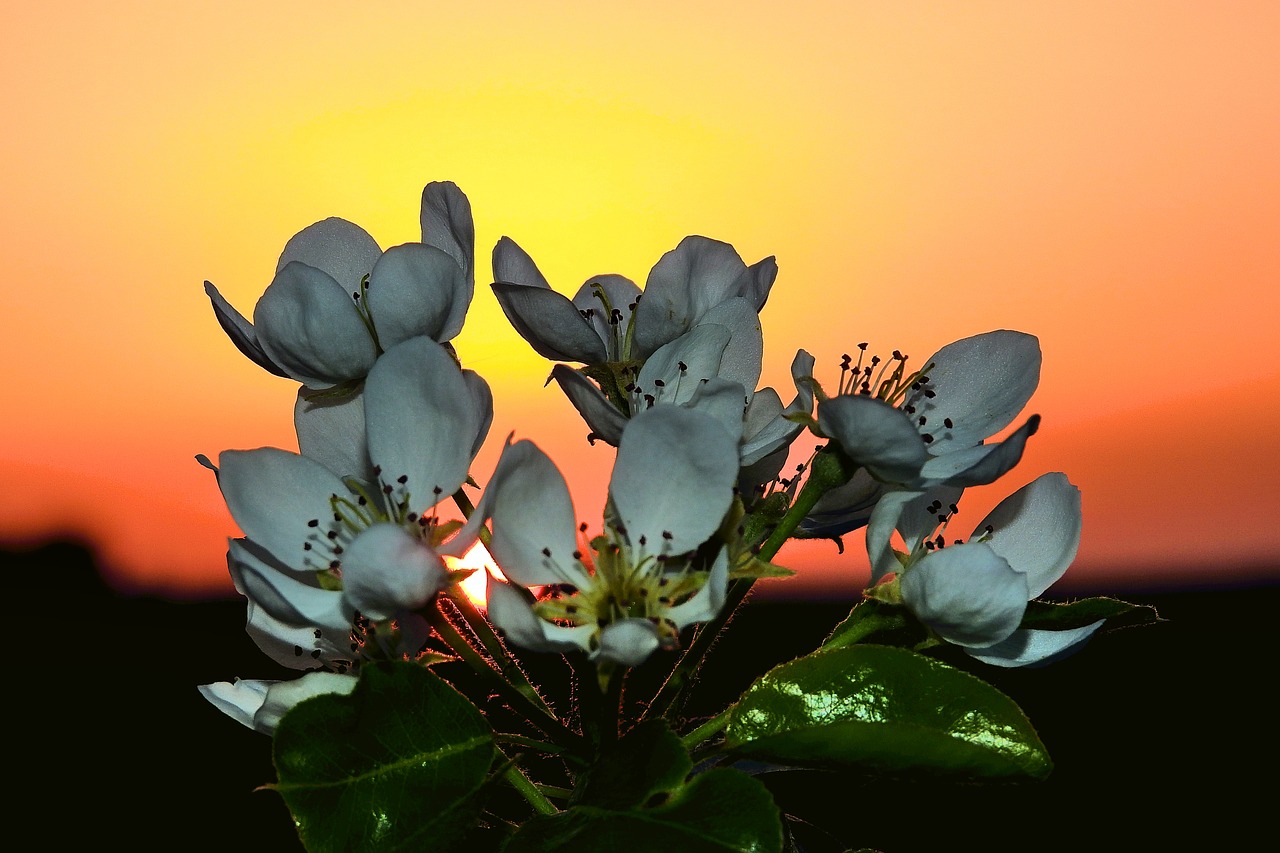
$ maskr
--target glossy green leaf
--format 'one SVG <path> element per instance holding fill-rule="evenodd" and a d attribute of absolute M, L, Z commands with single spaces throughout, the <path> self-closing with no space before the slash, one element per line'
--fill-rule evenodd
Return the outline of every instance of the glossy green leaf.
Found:
<path fill-rule="evenodd" d="M 408 663 L 383 663 L 364 666 L 356 689 L 348 696 L 326 695 L 303 701 L 285 716 L 276 731 L 272 749 L 279 782 L 273 786 L 283 797 L 295 819 L 302 842 L 311 851 L 367 851 L 449 850 L 474 822 L 480 809 L 475 795 L 486 777 L 494 755 L 492 732 L 480 712 L 460 693 L 422 666 Z"/>
<path fill-rule="evenodd" d="M 678 736 L 671 731 L 665 720 L 657 719 L 642 722 L 629 732 L 616 744 L 602 751 L 596 762 L 587 770 L 579 784 L 580 793 L 570 802 L 575 805 L 587 805 L 613 809 L 625 809 L 643 805 L 656 795 L 673 791 L 681 786 L 693 767 L 693 762 Z"/>
<path fill-rule="evenodd" d="M 1150 624 L 1161 621 L 1155 609 L 1146 605 L 1138 605 L 1107 597 L 1094 597 L 1067 603 L 1054 603 L 1042 601 L 1030 601 L 1020 627 L 1047 630 L 1065 630 L 1089 625 L 1101 619 L 1108 620 L 1103 629 L 1110 629 Z"/>
<path fill-rule="evenodd" d="M 658 806 L 640 809 L 612 809 L 593 806 L 576 806 L 558 815 L 531 819 L 513 836 L 503 853 L 545 853 L 569 851 L 580 853 L 782 853 L 782 826 L 779 812 L 764 784 L 740 771 L 719 767 L 697 776 Z"/>
<path fill-rule="evenodd" d="M 1041 779 L 1049 774 L 1052 764 L 1033 727 L 1015 703 L 986 682 L 940 662 L 904 649 L 867 645 L 819 652 L 777 667 L 755 682 L 731 711 L 725 742 L 739 755 L 796 766 L 854 769 L 891 773 L 926 772 L 994 778 L 1028 776 Z"/>

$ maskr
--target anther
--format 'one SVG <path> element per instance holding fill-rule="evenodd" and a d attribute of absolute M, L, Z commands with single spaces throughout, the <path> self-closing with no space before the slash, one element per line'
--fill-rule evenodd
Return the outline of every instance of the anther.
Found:
<path fill-rule="evenodd" d="M 954 425 L 952 419 L 948 418 L 944 418 L 944 426 L 949 429 L 953 428 Z"/>

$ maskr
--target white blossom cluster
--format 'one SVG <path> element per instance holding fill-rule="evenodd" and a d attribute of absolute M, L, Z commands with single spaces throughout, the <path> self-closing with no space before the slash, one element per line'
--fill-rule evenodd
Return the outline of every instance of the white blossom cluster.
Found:
<path fill-rule="evenodd" d="M 224 451 L 210 467 L 243 537 L 230 542 L 227 561 L 236 587 L 248 600 L 248 631 L 271 659 L 304 672 L 296 681 L 225 681 L 200 688 L 211 703 L 247 726 L 270 733 L 285 711 L 308 696 L 352 690 L 360 665 L 369 655 L 416 657 L 431 636 L 426 611 L 456 579 L 444 563 L 483 537 L 504 578 L 489 577 L 487 618 L 514 645 L 533 650 L 584 654 L 601 666 L 632 666 L 678 643 L 685 627 L 717 617 L 746 544 L 728 520 L 752 512 L 760 496 L 775 489 L 793 441 L 807 428 L 845 456 L 854 474 L 825 494 L 795 529 L 795 535 L 836 536 L 864 526 L 873 572 L 867 596 L 907 608 L 937 636 L 992 664 L 1015 666 L 1045 661 L 1081 644 L 1096 628 L 1045 632 L 1019 628 L 1027 604 L 1060 577 L 1075 556 L 1080 534 L 1080 492 L 1061 474 L 1048 474 L 1011 494 L 964 540 L 948 541 L 947 527 L 964 487 L 991 483 L 1016 465 L 1039 420 L 1032 416 L 1001 442 L 989 439 L 1014 422 L 1039 382 L 1040 352 L 1034 336 L 998 330 L 951 343 L 913 371 L 904 357 L 846 359 L 837 394 L 826 394 L 814 377 L 814 358 L 802 349 L 791 363 L 795 394 L 789 404 L 772 388 L 758 388 L 764 348 L 759 317 L 778 273 L 772 257 L 748 266 L 729 244 L 691 235 L 655 263 L 643 288 L 616 274 L 590 277 L 570 299 L 553 290 L 528 254 L 504 236 L 493 250 L 493 291 L 510 322 L 538 353 L 556 362 L 551 374 L 597 438 L 617 447 L 605 518 L 594 536 L 577 520 L 564 478 L 550 459 L 528 440 L 509 441 L 473 509 L 462 491 L 492 421 L 492 394 L 481 376 L 462 367 L 452 345 L 474 296 L 474 229 L 469 200 L 453 183 L 437 182 L 422 192 L 421 241 L 383 250 L 367 232 L 346 220 L 327 218 L 287 242 L 272 280 L 247 319 L 206 282 L 217 319 L 238 349 L 266 370 L 299 383 L 294 413 L 299 452 L 270 448 Z M 449 521 L 455 496 L 470 518 Z"/>

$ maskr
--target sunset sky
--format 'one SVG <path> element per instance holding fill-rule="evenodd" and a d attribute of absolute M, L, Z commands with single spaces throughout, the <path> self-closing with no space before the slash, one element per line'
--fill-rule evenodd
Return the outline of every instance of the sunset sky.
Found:
<path fill-rule="evenodd" d="M 586 428 L 547 376 L 550 366 L 510 329 L 488 287 L 491 246 L 504 234 L 520 242 L 562 293 L 596 273 L 619 272 L 642 284 L 652 264 L 688 233 L 730 241 L 748 263 L 775 254 L 781 271 L 764 313 L 766 385 L 783 386 L 797 347 L 817 356 L 820 378 L 835 379 L 841 354 L 863 341 L 923 358 L 950 340 L 1001 327 L 1039 335 L 1045 356 L 1041 385 L 1029 408 L 1044 420 L 1021 465 L 994 487 L 965 497 L 960 526 L 1042 472 L 1062 470 L 1084 491 L 1084 542 L 1064 588 L 1124 590 L 1276 578 L 1272 533 L 1280 514 L 1280 294 L 1280 7 L 1273 2 L 863 3 L 654 2 L 632 9 L 601 3 L 51 3 L 7 5 L 1 26 L 0 249 L 11 294 L 3 317 L 0 356 L 10 367 L 0 428 L 0 545 L 17 548 L 69 533 L 93 542 L 120 589 L 172 596 L 229 594 L 224 541 L 238 532 L 197 454 L 268 445 L 292 448 L 293 383 L 267 374 L 239 355 L 217 326 L 201 285 L 206 278 L 249 315 L 287 238 L 313 221 L 337 215 L 363 225 L 384 248 L 418 238 L 418 202 L 426 181 L 454 180 L 471 199 L 477 228 L 477 294 L 457 351 L 495 389 L 496 423 L 473 472 L 483 484 L 509 431 L 534 440 L 562 464 L 582 518 L 597 524 L 613 451 L 585 445 Z M 860 536 L 849 536 L 843 557 L 827 542 L 782 551 L 780 561 L 802 571 L 796 589 L 852 596 L 866 576 Z"/>

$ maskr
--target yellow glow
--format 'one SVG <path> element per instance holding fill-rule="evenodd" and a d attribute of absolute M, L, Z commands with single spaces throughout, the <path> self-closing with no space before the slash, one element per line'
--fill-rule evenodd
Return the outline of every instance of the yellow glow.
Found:
<path fill-rule="evenodd" d="M 476 542 L 461 558 L 445 557 L 446 566 L 454 570 L 476 569 L 473 573 L 458 585 L 465 595 L 481 610 L 485 609 L 487 603 L 486 590 L 487 573 L 502 580 L 503 575 L 492 557 L 482 543 Z"/>

